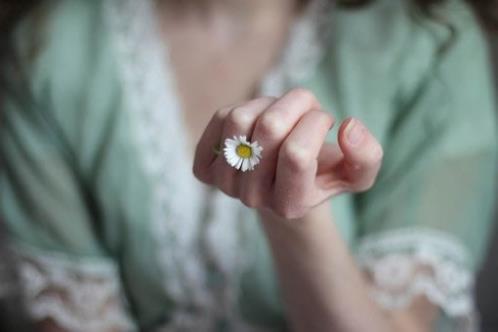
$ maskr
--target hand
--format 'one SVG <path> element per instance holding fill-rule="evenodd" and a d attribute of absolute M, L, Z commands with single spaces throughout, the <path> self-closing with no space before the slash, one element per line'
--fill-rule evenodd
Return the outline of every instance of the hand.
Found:
<path fill-rule="evenodd" d="M 359 120 L 350 118 L 341 123 L 338 136 L 338 144 L 325 143 L 325 137 L 334 124 L 333 116 L 321 110 L 320 104 L 312 93 L 303 89 L 294 89 L 279 98 L 267 97 L 255 99 L 239 105 L 219 110 L 212 118 L 197 145 L 193 170 L 196 177 L 203 182 L 217 187 L 229 196 L 240 199 L 247 206 L 260 209 L 268 209 L 283 218 L 290 219 L 303 217 L 310 210 L 331 197 L 345 191 L 356 192 L 365 191 L 372 186 L 380 168 L 383 152 L 380 144 Z M 212 149 L 235 135 L 246 135 L 251 143 L 256 141 L 263 147 L 261 163 L 252 171 L 242 172 L 232 167 L 227 163 L 223 154 L 216 155 Z"/>

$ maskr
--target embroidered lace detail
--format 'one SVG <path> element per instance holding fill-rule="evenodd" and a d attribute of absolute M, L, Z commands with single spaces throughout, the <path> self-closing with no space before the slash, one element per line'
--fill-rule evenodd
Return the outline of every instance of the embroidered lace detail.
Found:
<path fill-rule="evenodd" d="M 152 1 L 130 0 L 106 0 L 106 16 L 113 38 L 127 101 L 137 136 L 137 145 L 140 152 L 144 170 L 150 179 L 153 195 L 150 207 L 152 214 L 151 232 L 158 248 L 157 261 L 165 280 L 164 287 L 175 303 L 170 322 L 165 330 L 185 330 L 216 325 L 221 320 L 225 321 L 232 330 L 244 330 L 245 326 L 236 309 L 239 274 L 247 263 L 239 245 L 242 224 L 238 222 L 241 210 L 245 209 L 239 202 L 217 192 L 210 193 L 210 201 L 204 202 L 205 187 L 199 184 L 191 173 L 192 159 L 187 154 L 185 128 L 172 72 L 169 67 L 168 46 L 160 38 Z M 305 21 L 293 30 L 289 48 L 278 72 L 267 77 L 263 86 L 290 86 L 285 80 L 302 78 L 314 69 L 318 61 L 321 48 L 315 35 L 316 22 L 309 9 Z M 221 280 L 217 286 L 209 285 L 208 269 L 213 269 L 221 274 Z M 283 90 L 262 88 L 265 94 L 280 94 Z M 312 5 L 313 13 L 318 14 L 318 5 Z M 208 219 L 203 215 L 210 210 Z"/>
<path fill-rule="evenodd" d="M 150 209 L 152 214 L 152 227 L 151 231 L 158 244 L 158 262 L 167 279 L 166 287 L 170 295 L 179 302 L 184 302 L 187 293 L 197 297 L 197 301 L 205 301 L 206 294 L 198 288 L 202 283 L 197 256 L 192 254 L 191 243 L 196 234 L 196 222 L 200 208 L 199 188 L 193 184 L 190 174 L 186 174 L 192 167 L 186 163 L 184 134 L 181 130 L 181 121 L 178 102 L 173 92 L 174 86 L 162 63 L 167 60 L 167 55 L 154 37 L 156 28 L 150 1 L 124 0 L 108 0 L 107 15 L 114 38 L 118 61 L 130 111 L 136 126 L 138 148 L 141 153 L 143 167 L 150 177 L 153 193 Z"/>
<path fill-rule="evenodd" d="M 449 317 L 462 319 L 466 321 L 465 326 L 473 325 L 475 310 L 472 296 L 474 281 L 473 275 L 468 268 L 468 254 L 458 241 L 446 234 L 438 231 L 423 229 L 410 229 L 399 231 L 391 231 L 365 237 L 360 243 L 358 254 L 359 263 L 367 272 L 373 282 L 372 296 L 385 308 L 392 309 L 407 307 L 416 296 L 424 295 L 433 303 L 439 306 Z"/>
<path fill-rule="evenodd" d="M 95 260 L 73 260 L 59 255 L 34 253 L 16 248 L 15 253 L 16 261 L 25 303 L 30 317 L 36 322 L 51 320 L 58 327 L 64 330 L 79 332 L 94 331 L 134 331 L 133 325 L 125 310 L 125 303 L 121 297 L 122 291 L 118 282 L 119 276 L 114 266 L 107 262 Z"/>
<path fill-rule="evenodd" d="M 236 276 L 240 262 L 237 247 L 240 223 L 237 223 L 238 212 L 243 206 L 238 202 L 218 192 L 211 192 L 209 202 L 205 202 L 206 187 L 200 184 L 192 174 L 192 157 L 187 155 L 185 128 L 172 72 L 169 67 L 168 51 L 167 46 L 160 37 L 151 1 L 123 0 L 107 0 L 106 12 L 116 49 L 129 109 L 133 118 L 137 135 L 137 143 L 142 159 L 144 169 L 151 181 L 153 196 L 150 208 L 152 212 L 152 227 L 150 231 L 157 246 L 157 261 L 164 277 L 164 287 L 175 303 L 168 329 L 184 329 L 190 326 L 211 326 L 219 316 L 230 315 L 229 308 L 234 307 L 236 292 Z M 223 285 L 215 288 L 208 286 L 207 270 L 210 266 L 218 268 L 222 275 Z M 211 210 L 209 218 L 204 215 L 207 209 Z"/>

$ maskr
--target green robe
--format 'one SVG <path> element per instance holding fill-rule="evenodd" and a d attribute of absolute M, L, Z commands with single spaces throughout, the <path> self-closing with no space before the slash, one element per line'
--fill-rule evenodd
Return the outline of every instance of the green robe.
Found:
<path fill-rule="evenodd" d="M 52 311 L 43 309 L 42 297 L 55 298 L 63 292 L 65 300 L 51 305 L 80 317 L 73 329 L 95 320 L 105 321 L 108 308 L 101 304 L 108 300 L 123 328 L 153 329 L 164 324 L 170 328 L 236 330 L 249 326 L 280 330 L 286 325 L 268 248 L 253 211 L 198 184 L 191 173 L 191 159 L 185 147 L 185 133 L 174 91 L 174 81 L 161 57 L 163 50 L 154 37 L 154 24 L 148 21 L 153 15 L 137 1 L 61 1 L 48 5 L 41 20 L 34 14 L 17 27 L 16 40 L 26 81 L 12 81 L 12 90 L 3 101 L 0 152 L 4 159 L 0 172 L 0 210 L 10 236 L 10 245 L 18 256 L 34 318 L 60 317 Z M 316 24 L 320 41 L 316 55 L 282 62 L 273 75 L 281 84 L 262 84 L 262 93 L 280 93 L 291 87 L 302 86 L 314 92 L 324 108 L 340 120 L 353 116 L 362 120 L 382 143 L 385 153 L 383 166 L 374 189 L 360 195 L 344 195 L 331 199 L 335 221 L 360 266 L 372 277 L 372 295 L 386 308 L 407 306 L 412 294 L 424 294 L 442 309 L 438 329 L 449 328 L 472 316 L 472 283 L 486 247 L 493 207 L 497 140 L 493 90 L 486 43 L 474 17 L 463 1 L 450 1 L 441 11 L 448 25 L 414 15 L 408 1 L 379 0 L 361 9 L 322 11 Z M 308 44 L 292 46 L 313 51 L 317 44 L 304 38 Z M 327 140 L 335 143 L 337 132 L 332 130 Z M 88 309 L 91 319 L 77 313 Z M 44 280 L 38 288 L 33 285 L 35 280 Z M 83 285 L 94 291 L 83 292 Z"/>

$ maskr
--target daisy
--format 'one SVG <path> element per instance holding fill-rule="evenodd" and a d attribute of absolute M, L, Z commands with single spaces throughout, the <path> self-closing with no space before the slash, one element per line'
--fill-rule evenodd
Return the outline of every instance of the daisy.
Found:
<path fill-rule="evenodd" d="M 257 142 L 250 143 L 245 136 L 234 136 L 233 139 L 228 138 L 225 140 L 224 155 L 229 165 L 235 168 L 244 172 L 248 170 L 253 170 L 256 165 L 260 163 L 261 157 L 261 153 L 263 149 Z"/>

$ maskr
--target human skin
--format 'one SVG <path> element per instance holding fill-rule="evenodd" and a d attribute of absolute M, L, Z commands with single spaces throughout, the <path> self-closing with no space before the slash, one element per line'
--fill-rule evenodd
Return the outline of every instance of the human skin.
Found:
<path fill-rule="evenodd" d="M 407 309 L 387 312 L 370 299 L 368 292 L 370 280 L 359 269 L 334 225 L 333 212 L 329 210 L 329 201 L 342 192 L 360 192 L 368 189 L 374 182 L 382 161 L 382 147 L 358 119 L 348 119 L 340 125 L 338 144 L 327 144 L 323 142 L 334 121 L 329 112 L 325 113 L 311 92 L 299 88 L 277 98 L 269 97 L 254 99 L 254 88 L 277 57 L 287 38 L 288 27 L 298 14 L 293 0 L 206 0 L 201 3 L 185 1 L 183 6 L 164 0 L 163 33 L 168 44 L 176 80 L 192 144 L 197 144 L 193 169 L 196 176 L 202 181 L 218 188 L 228 195 L 239 199 L 248 206 L 258 210 L 272 253 L 290 322 L 297 331 L 429 331 L 438 309 L 423 297 L 416 298 Z M 253 172 L 242 173 L 229 166 L 222 155 L 217 157 L 212 150 L 226 139 L 235 135 L 246 135 L 263 146 L 263 159 Z M 354 126 L 359 132 L 352 141 L 347 139 Z"/>
<path fill-rule="evenodd" d="M 196 177 L 203 182 L 216 187 L 250 207 L 258 210 L 272 252 L 289 319 L 295 331 L 429 331 L 438 311 L 424 298 L 417 298 L 410 307 L 396 312 L 383 310 L 368 295 L 368 279 L 363 276 L 334 224 L 333 213 L 329 207 L 328 201 L 342 192 L 361 192 L 369 189 L 373 184 L 382 162 L 383 150 L 378 141 L 358 119 L 349 118 L 340 124 L 337 145 L 325 143 L 325 137 L 334 123 L 333 117 L 322 110 L 319 103 L 311 92 L 303 89 L 294 89 L 278 98 L 260 98 L 222 109 L 213 116 L 197 145 L 193 171 Z M 229 166 L 222 154 L 214 154 L 212 149 L 225 139 L 234 135 L 245 135 L 263 146 L 263 158 L 254 171 L 241 172 Z"/>

